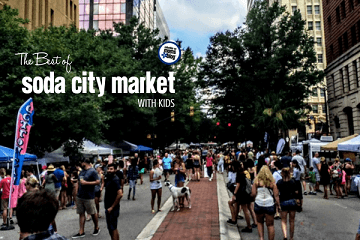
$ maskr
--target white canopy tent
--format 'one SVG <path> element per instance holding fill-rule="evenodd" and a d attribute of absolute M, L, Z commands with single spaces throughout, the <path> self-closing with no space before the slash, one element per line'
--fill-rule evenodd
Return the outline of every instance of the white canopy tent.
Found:
<path fill-rule="evenodd" d="M 83 150 L 81 150 L 81 153 L 85 154 L 98 155 L 106 155 L 113 154 L 113 149 L 99 146 L 92 142 L 88 140 L 84 140 L 83 145 Z"/>
<path fill-rule="evenodd" d="M 355 152 L 360 153 L 360 135 L 358 136 L 353 138 L 349 140 L 338 144 L 338 151 L 340 151 Z"/>

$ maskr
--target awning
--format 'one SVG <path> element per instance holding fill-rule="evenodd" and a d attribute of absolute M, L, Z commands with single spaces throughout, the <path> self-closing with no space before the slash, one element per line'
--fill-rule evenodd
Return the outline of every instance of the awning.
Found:
<path fill-rule="evenodd" d="M 350 136 L 339 139 L 328 144 L 323 146 L 321 146 L 321 150 L 328 151 L 337 151 L 338 149 L 338 144 L 349 140 L 354 138 L 358 136 L 358 134 L 353 134 L 355 135 L 350 135 Z"/>
<path fill-rule="evenodd" d="M 14 154 L 14 150 L 3 146 L 0 146 L 0 161 L 7 162 L 11 162 L 12 159 Z M 30 154 L 26 153 L 25 156 L 24 161 L 36 161 L 38 156 Z"/>
<path fill-rule="evenodd" d="M 358 152 L 360 152 L 360 135 L 349 140 L 338 144 L 338 151 Z"/>

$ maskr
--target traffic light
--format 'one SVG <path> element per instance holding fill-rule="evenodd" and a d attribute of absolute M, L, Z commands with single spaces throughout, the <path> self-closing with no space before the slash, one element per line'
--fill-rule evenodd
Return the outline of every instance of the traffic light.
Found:
<path fill-rule="evenodd" d="M 171 113 L 171 122 L 174 122 L 175 120 L 175 116 L 174 118 L 175 114 L 173 110 Z"/>
<path fill-rule="evenodd" d="M 217 122 L 216 125 L 219 126 L 220 124 L 220 122 Z"/>
<path fill-rule="evenodd" d="M 228 123 L 228 127 L 231 127 L 231 123 Z"/>
<path fill-rule="evenodd" d="M 190 116 L 192 117 L 194 114 L 194 107 L 192 106 L 190 106 Z"/>

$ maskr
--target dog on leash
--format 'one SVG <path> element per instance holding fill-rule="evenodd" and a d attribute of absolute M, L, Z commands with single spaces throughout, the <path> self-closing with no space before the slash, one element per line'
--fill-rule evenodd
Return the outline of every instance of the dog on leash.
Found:
<path fill-rule="evenodd" d="M 191 191 L 189 187 L 176 187 L 171 184 L 170 181 L 166 181 L 165 184 L 165 186 L 169 187 L 169 189 L 172 195 L 173 199 L 173 207 L 172 211 L 175 211 L 176 208 L 178 212 L 180 210 L 179 199 L 181 197 L 185 196 L 186 199 L 188 203 L 188 207 L 190 210 L 191 206 L 191 202 L 190 199 L 191 195 Z"/>

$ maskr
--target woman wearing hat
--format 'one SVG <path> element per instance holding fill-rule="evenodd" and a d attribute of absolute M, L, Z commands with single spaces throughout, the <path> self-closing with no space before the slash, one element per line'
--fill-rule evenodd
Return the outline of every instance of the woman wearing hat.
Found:
<path fill-rule="evenodd" d="M 47 174 L 45 175 L 45 179 L 42 184 L 43 187 L 44 185 L 46 190 L 47 189 L 54 194 L 55 194 L 55 181 L 59 181 L 58 180 L 54 174 L 53 174 L 55 170 L 56 170 L 52 164 L 50 164 L 47 169 Z"/>
<path fill-rule="evenodd" d="M 330 178 L 329 167 L 326 161 L 325 162 L 325 157 L 321 157 L 320 163 L 321 163 L 319 171 L 320 175 L 320 184 L 323 185 L 324 189 L 324 199 L 328 199 L 327 187 L 330 183 Z"/>

